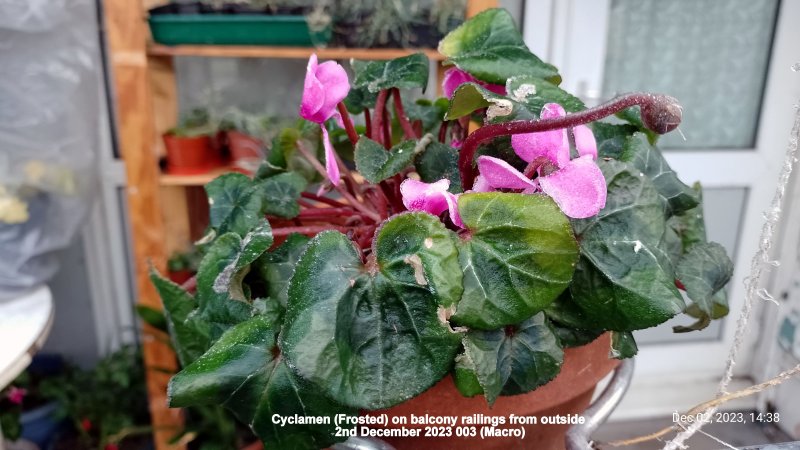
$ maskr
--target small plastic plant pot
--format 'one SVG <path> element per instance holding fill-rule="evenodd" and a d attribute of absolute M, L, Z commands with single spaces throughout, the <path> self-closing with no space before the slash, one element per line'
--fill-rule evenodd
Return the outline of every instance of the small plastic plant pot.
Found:
<path fill-rule="evenodd" d="M 233 130 L 227 132 L 227 138 L 228 148 L 230 152 L 231 162 L 236 169 L 248 173 L 254 173 L 264 158 L 264 145 L 262 141 L 252 136 Z"/>
<path fill-rule="evenodd" d="M 207 136 L 185 137 L 177 136 L 170 134 L 165 134 L 163 137 L 166 148 L 167 156 L 167 172 L 174 174 L 202 174 L 221 165 L 221 159 L 217 147 L 213 145 L 211 137 Z"/>

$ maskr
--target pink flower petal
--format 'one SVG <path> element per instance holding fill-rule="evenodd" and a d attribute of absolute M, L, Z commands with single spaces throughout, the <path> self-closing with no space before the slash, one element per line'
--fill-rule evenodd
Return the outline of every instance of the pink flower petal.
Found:
<path fill-rule="evenodd" d="M 451 221 L 457 226 L 464 229 L 464 223 L 460 216 L 458 209 L 457 200 L 457 196 L 449 192 L 445 192 L 444 195 L 445 199 L 447 202 L 449 214 Z"/>
<path fill-rule="evenodd" d="M 593 159 L 597 160 L 597 146 L 596 141 L 592 132 L 586 125 L 579 125 L 573 128 L 573 135 L 575 139 L 575 145 L 580 156 L 591 155 Z"/>
<path fill-rule="evenodd" d="M 512 166 L 502 159 L 486 156 L 482 156 L 478 158 L 478 167 L 481 175 L 490 186 L 496 189 L 527 189 L 536 186 L 533 182 Z"/>
<path fill-rule="evenodd" d="M 320 124 L 322 131 L 323 144 L 325 152 L 325 160 L 326 172 L 329 179 L 334 186 L 338 185 L 340 181 L 340 173 L 333 148 L 330 140 L 328 132 L 324 124 Z"/>
<path fill-rule="evenodd" d="M 461 85 L 468 82 L 476 83 L 490 91 L 499 95 L 506 95 L 506 91 L 505 86 L 488 83 L 478 80 L 468 73 L 460 69 L 454 67 L 447 70 L 443 76 L 442 87 L 443 93 L 447 98 L 451 98 L 454 91 Z"/>
<path fill-rule="evenodd" d="M 471 192 L 490 192 L 494 190 L 483 175 L 478 175 L 475 179 L 472 187 Z"/>
<path fill-rule="evenodd" d="M 605 206 L 607 191 L 606 184 L 603 174 L 590 155 L 586 155 L 571 161 L 559 170 L 547 176 L 538 178 L 542 191 L 552 197 L 566 215 L 573 218 L 587 218 L 595 215 Z"/>
<path fill-rule="evenodd" d="M 450 182 L 446 178 L 433 183 L 427 183 L 412 179 L 406 179 L 401 184 L 400 189 L 403 203 L 408 210 L 413 211 L 423 211 L 437 216 L 449 208 L 447 197 Z"/>

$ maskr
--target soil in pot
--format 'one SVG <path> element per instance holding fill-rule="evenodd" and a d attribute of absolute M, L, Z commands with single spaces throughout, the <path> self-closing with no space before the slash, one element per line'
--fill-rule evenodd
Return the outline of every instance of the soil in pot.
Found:
<path fill-rule="evenodd" d="M 174 174 L 198 174 L 205 173 L 221 164 L 221 159 L 218 149 L 209 136 L 182 137 L 169 134 L 165 134 L 163 137 L 166 148 L 167 156 L 167 172 Z"/>
<path fill-rule="evenodd" d="M 536 417 L 539 423 L 545 417 L 559 416 L 564 417 L 570 414 L 582 414 L 588 406 L 597 383 L 619 364 L 619 360 L 609 359 L 610 335 L 604 334 L 589 345 L 565 350 L 565 360 L 560 373 L 553 381 L 529 393 L 513 396 L 500 396 L 491 409 L 482 395 L 469 398 L 462 397 L 450 376 L 446 377 L 433 387 L 419 396 L 397 406 L 384 410 L 371 412 L 370 415 L 387 414 L 390 418 L 394 416 L 428 415 L 435 416 L 468 416 L 481 414 L 485 416 L 504 416 L 507 422 L 510 415 Z M 491 437 L 484 439 L 478 437 L 457 437 L 455 428 L 450 437 L 382 438 L 399 450 L 434 450 L 463 448 L 487 450 L 529 449 L 534 450 L 561 450 L 565 448 L 565 433 L 571 425 L 567 424 L 525 425 L 525 437 Z M 408 423 L 405 428 L 423 429 L 421 435 L 425 435 L 425 425 L 415 425 Z M 511 428 L 508 422 L 498 428 Z M 389 426 L 395 428 L 399 425 Z"/>
<path fill-rule="evenodd" d="M 255 172 L 264 158 L 264 145 L 262 141 L 252 136 L 233 130 L 227 132 L 227 143 L 231 158 L 231 161 L 235 168 L 249 174 Z"/>

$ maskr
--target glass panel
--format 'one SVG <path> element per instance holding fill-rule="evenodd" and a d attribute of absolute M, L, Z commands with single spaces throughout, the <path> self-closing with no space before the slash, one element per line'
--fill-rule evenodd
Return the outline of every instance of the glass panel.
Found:
<path fill-rule="evenodd" d="M 707 238 L 724 246 L 731 258 L 735 261 L 735 256 L 738 245 L 741 222 L 747 199 L 747 188 L 714 188 L 703 190 Z M 709 327 L 703 330 L 689 333 L 673 334 L 672 327 L 676 325 L 688 325 L 692 323 L 692 319 L 685 316 L 680 316 L 657 327 L 635 332 L 636 340 L 640 345 L 692 341 L 717 340 L 721 338 L 721 331 L 728 318 L 714 321 Z"/>
<path fill-rule="evenodd" d="M 753 148 L 754 144 L 763 89 L 779 0 L 731 0 L 723 2 L 714 0 L 612 0 L 609 18 L 609 33 L 604 77 L 603 96 L 608 99 L 618 93 L 639 90 L 667 93 L 679 99 L 684 108 L 684 119 L 680 129 L 686 137 L 685 142 L 677 132 L 665 136 L 661 142 L 664 148 Z"/>

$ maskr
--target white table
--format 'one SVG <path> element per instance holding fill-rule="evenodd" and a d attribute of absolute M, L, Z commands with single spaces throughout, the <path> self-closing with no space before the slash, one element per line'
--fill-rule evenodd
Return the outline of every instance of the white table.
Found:
<path fill-rule="evenodd" d="M 0 301 L 0 391 L 14 380 L 31 363 L 32 357 L 43 345 L 52 326 L 54 309 L 51 293 L 48 287 L 41 286 L 22 296 L 15 299 Z M 0 450 L 4 448 L 2 435 L 0 432 Z"/>

